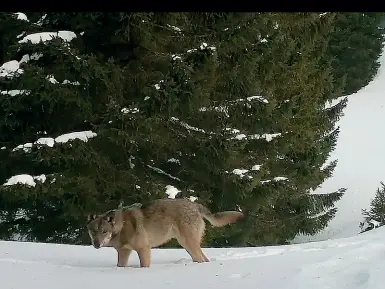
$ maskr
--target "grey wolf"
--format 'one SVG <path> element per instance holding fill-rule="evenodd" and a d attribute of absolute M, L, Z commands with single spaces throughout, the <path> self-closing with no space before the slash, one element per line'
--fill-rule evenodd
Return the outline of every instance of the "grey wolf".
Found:
<path fill-rule="evenodd" d="M 205 232 L 205 219 L 211 223 L 214 227 L 219 227 L 234 223 L 244 219 L 244 214 L 237 211 L 226 211 L 215 213 L 211 213 L 208 208 L 198 203 L 185 199 L 180 198 L 178 199 L 160 199 L 150 202 L 148 206 L 143 206 L 136 204 L 130 207 L 118 208 L 99 215 L 93 214 L 88 215 L 87 225 L 88 233 L 91 239 L 92 245 L 97 249 L 104 247 L 113 247 L 117 250 L 118 256 L 117 267 L 126 267 L 130 255 L 133 250 L 137 252 L 140 262 L 140 267 L 149 267 L 151 260 L 151 249 L 159 246 L 175 238 L 178 242 L 189 254 L 194 262 L 210 262 L 201 249 L 201 242 Z"/>

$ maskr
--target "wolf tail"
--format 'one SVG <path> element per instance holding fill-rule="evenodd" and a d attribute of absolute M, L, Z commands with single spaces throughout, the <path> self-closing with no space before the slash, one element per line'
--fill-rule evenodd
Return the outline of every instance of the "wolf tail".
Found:
<path fill-rule="evenodd" d="M 234 211 L 225 211 L 212 214 L 209 209 L 204 206 L 200 204 L 196 204 L 198 205 L 198 209 L 202 216 L 208 221 L 215 227 L 220 227 L 237 222 L 242 220 L 246 217 L 245 216 L 242 212 Z"/>

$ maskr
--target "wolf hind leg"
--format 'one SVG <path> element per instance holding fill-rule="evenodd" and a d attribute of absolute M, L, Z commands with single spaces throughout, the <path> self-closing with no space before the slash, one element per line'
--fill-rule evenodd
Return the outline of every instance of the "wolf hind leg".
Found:
<path fill-rule="evenodd" d="M 194 262 L 202 263 L 203 262 L 209 262 L 209 260 L 203 252 L 201 248 L 201 241 L 204 234 L 205 224 L 202 219 L 197 226 L 190 226 L 179 229 L 179 233 L 177 236 L 177 240 L 182 247 L 188 252 Z"/>

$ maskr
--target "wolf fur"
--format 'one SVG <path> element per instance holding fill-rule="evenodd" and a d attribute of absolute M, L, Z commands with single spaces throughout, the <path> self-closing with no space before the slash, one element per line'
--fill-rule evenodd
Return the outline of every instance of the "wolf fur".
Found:
<path fill-rule="evenodd" d="M 204 219 L 210 222 L 214 227 L 219 227 L 239 221 L 244 218 L 244 214 L 237 211 L 227 211 L 216 213 L 211 213 L 208 208 L 198 203 L 192 202 L 187 199 L 159 199 L 152 202 L 147 206 L 133 206 L 129 208 L 120 208 L 106 212 L 100 215 L 89 214 L 87 228 L 93 246 L 97 249 L 104 247 L 113 247 L 117 250 L 118 256 L 117 267 L 126 267 L 132 250 L 136 251 L 139 257 L 141 267 L 149 267 L 151 262 L 151 248 L 157 247 L 165 243 L 174 238 L 176 238 L 179 243 L 190 255 L 194 262 L 208 262 L 209 260 L 201 250 L 201 241 L 205 231 L 205 224 Z"/>

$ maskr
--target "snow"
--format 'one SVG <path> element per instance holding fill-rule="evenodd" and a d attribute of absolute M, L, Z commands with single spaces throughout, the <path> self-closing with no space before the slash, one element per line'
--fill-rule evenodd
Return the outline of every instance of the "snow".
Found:
<path fill-rule="evenodd" d="M 248 137 L 244 134 L 239 134 L 235 136 L 234 139 L 240 140 L 245 139 Z"/>
<path fill-rule="evenodd" d="M 260 170 L 261 166 L 262 165 L 254 165 L 252 168 L 252 170 L 256 170 L 256 171 Z"/>
<path fill-rule="evenodd" d="M 212 46 L 208 46 L 208 44 L 204 42 L 200 45 L 200 50 L 203 50 L 208 49 L 212 51 L 215 51 L 216 49 L 216 47 Z M 198 50 L 196 49 L 190 49 L 186 51 L 188 52 L 186 53 L 190 53 L 195 52 Z"/>
<path fill-rule="evenodd" d="M 27 33 L 25 31 L 16 36 L 17 40 L 18 39 L 22 37 Z"/>
<path fill-rule="evenodd" d="M 270 183 L 272 180 L 275 181 L 275 182 L 288 180 L 288 178 L 284 177 L 275 177 L 271 180 L 263 180 L 262 179 L 261 184 Z"/>
<path fill-rule="evenodd" d="M 22 174 L 20 175 L 16 175 L 8 179 L 6 183 L 2 184 L 5 186 L 8 186 L 18 184 L 25 184 L 29 186 L 35 186 L 36 184 L 32 176 L 26 174 Z"/>
<path fill-rule="evenodd" d="M 150 165 L 147 165 L 147 167 L 148 167 L 154 171 L 160 174 L 167 176 L 172 179 L 179 181 L 181 181 L 180 179 L 167 173 L 161 169 Z"/>
<path fill-rule="evenodd" d="M 20 67 L 20 63 L 18 61 L 14 60 L 13 60 L 2 64 L 2 66 L 0 68 L 0 77 L 5 77 L 12 76 L 15 74 L 19 74 L 23 73 L 23 70 L 18 67 Z"/>
<path fill-rule="evenodd" d="M 191 202 L 195 202 L 198 198 L 194 196 L 190 196 L 189 199 Z"/>
<path fill-rule="evenodd" d="M 0 68 L 0 77 L 11 77 L 16 74 L 22 74 L 24 71 L 20 68 L 20 64 L 29 62 L 31 60 L 37 60 L 44 55 L 40 53 L 34 53 L 31 55 L 27 55 L 29 54 L 23 55 L 23 56 L 20 61 L 14 60 L 9 61 L 3 64 Z"/>
<path fill-rule="evenodd" d="M 45 145 L 51 147 L 53 147 L 55 142 L 56 141 L 52 138 L 39 138 L 36 142 L 35 140 L 35 144 Z"/>
<path fill-rule="evenodd" d="M 12 151 L 16 151 L 17 150 L 22 149 L 26 152 L 32 151 L 31 150 L 31 149 L 33 145 L 32 143 L 24 143 L 26 144 L 22 144 L 13 149 Z"/>
<path fill-rule="evenodd" d="M 10 90 L 8 91 L 1 91 L 1 94 L 4 95 L 16 96 L 17 95 L 24 94 L 28 95 L 30 92 L 31 91 L 21 90 Z"/>
<path fill-rule="evenodd" d="M 66 79 L 64 80 L 63 80 L 62 84 L 67 84 L 76 85 L 80 85 L 80 83 L 78 81 L 72 82 Z"/>
<path fill-rule="evenodd" d="M 31 60 L 37 60 L 43 56 L 43 54 L 41 53 L 34 53 L 30 55 L 27 54 L 23 56 L 19 63 L 21 64 L 22 63 L 26 63 L 30 61 Z"/>
<path fill-rule="evenodd" d="M 91 131 L 81 131 L 79 132 L 75 132 L 64 134 L 60 136 L 55 139 L 55 142 L 60 143 L 65 143 L 69 141 L 70 140 L 79 139 L 85 142 L 89 141 L 87 140 L 94 137 L 98 135 L 97 134 Z"/>
<path fill-rule="evenodd" d="M 15 148 L 12 150 L 15 151 L 21 149 L 22 149 L 26 152 L 30 152 L 33 145 L 40 145 L 40 146 L 44 145 L 49 147 L 53 147 L 55 143 L 65 143 L 71 140 L 79 139 L 85 142 L 86 142 L 91 138 L 97 136 L 97 134 L 91 131 L 81 131 L 77 132 L 73 132 L 65 134 L 59 136 L 54 139 L 50 137 L 46 137 L 40 138 L 33 143 L 27 143 L 19 145 Z"/>
<path fill-rule="evenodd" d="M 237 133 L 241 132 L 240 131 L 239 129 L 229 128 L 225 128 L 226 131 L 229 131 L 234 134 Z"/>
<path fill-rule="evenodd" d="M 232 173 L 240 176 L 243 177 L 245 173 L 246 173 L 250 170 L 244 169 L 234 169 L 232 172 Z"/>
<path fill-rule="evenodd" d="M 245 175 L 245 174 L 249 172 L 251 170 L 245 169 L 235 169 L 231 172 L 234 174 L 239 175 L 242 179 Z M 261 167 L 261 165 L 255 165 L 250 169 L 253 171 L 259 171 Z M 285 179 L 284 177 L 278 177 L 274 178 L 275 181 L 279 181 Z M 248 175 L 249 179 L 252 179 L 253 177 Z M 266 181 L 262 181 L 262 183 L 264 182 L 268 182 Z M 269 179 L 268 183 L 270 181 Z"/>
<path fill-rule="evenodd" d="M 284 177 L 274 177 L 275 182 L 276 181 L 279 181 L 288 180 L 288 178 Z"/>
<path fill-rule="evenodd" d="M 121 109 L 121 112 L 124 114 L 132 113 L 136 113 L 140 111 L 139 110 L 138 108 L 127 108 L 125 107 Z"/>
<path fill-rule="evenodd" d="M 261 103 L 268 104 L 269 102 L 267 99 L 261 96 L 251 96 L 249 97 L 245 98 L 247 99 L 242 98 L 232 101 L 231 101 L 225 105 L 221 105 L 214 107 L 202 107 L 198 110 L 202 112 L 211 111 L 215 110 L 213 111 L 224 113 L 226 117 L 229 117 L 229 111 L 228 106 L 232 106 L 238 103 L 243 103 L 248 106 L 251 107 L 250 102 L 254 100 L 258 100 Z"/>
<path fill-rule="evenodd" d="M 40 182 L 44 183 L 46 179 L 46 176 L 44 175 L 37 176 L 33 176 L 26 174 L 18 174 L 20 175 L 16 175 L 8 179 L 6 183 L 3 184 L 3 186 L 9 186 L 19 184 L 26 184 L 24 185 L 35 187 L 36 183 L 35 180 Z M 1 263 L 1 259 L 0 261 Z"/>
<path fill-rule="evenodd" d="M 201 51 L 202 50 L 208 48 L 206 49 L 210 49 L 214 51 L 215 49 L 216 51 L 216 48 L 212 46 L 209 47 L 207 43 L 203 42 L 200 46 Z"/>
<path fill-rule="evenodd" d="M 59 31 L 57 32 L 44 32 L 31 34 L 26 36 L 21 40 L 20 39 L 19 43 L 25 43 L 29 41 L 30 41 L 34 44 L 38 44 L 40 42 L 45 42 L 51 40 L 55 37 L 58 37 L 68 42 L 72 40 L 72 39 L 76 37 L 75 33 L 71 31 Z"/>
<path fill-rule="evenodd" d="M 281 133 L 275 133 L 271 134 L 265 133 L 266 134 L 258 135 L 260 134 L 251 135 L 250 138 L 253 139 L 262 139 L 260 138 L 264 139 L 268 142 L 272 141 L 275 138 L 281 136 Z"/>
<path fill-rule="evenodd" d="M 51 289 L 81 289 L 85 288 L 104 289 L 112 286 L 117 287 L 143 288 L 174 289 L 184 288 L 261 289 L 378 289 L 383 288 L 385 264 L 384 259 L 385 249 L 383 241 L 385 237 L 385 228 L 378 228 L 351 238 L 303 244 L 282 246 L 235 248 L 202 248 L 211 261 L 207 263 L 193 263 L 185 249 L 153 249 L 151 254 L 152 262 L 150 268 L 139 268 L 139 260 L 136 253 L 131 254 L 128 268 L 116 268 L 116 251 L 112 248 L 104 248 L 97 250 L 89 246 L 0 241 L 0 270 L 2 274 L 1 284 L 4 289 L 23 289 L 28 288 Z"/>
<path fill-rule="evenodd" d="M 270 142 L 275 138 L 281 136 L 281 133 L 275 133 L 271 134 L 267 133 L 261 135 L 259 134 L 247 135 L 242 133 L 237 135 L 231 138 L 234 139 L 238 140 L 249 139 L 264 139 L 268 142 Z"/>
<path fill-rule="evenodd" d="M 170 120 L 173 122 L 177 122 L 182 126 L 186 128 L 188 130 L 192 130 L 194 131 L 206 133 L 204 130 L 196 127 L 191 126 L 188 124 L 184 122 L 179 120 L 179 119 L 175 117 L 171 117 Z M 213 133 L 208 133 L 211 134 Z"/>
<path fill-rule="evenodd" d="M 40 26 L 44 23 L 43 22 L 45 19 L 47 15 L 48 14 L 45 14 L 35 23 Z"/>
<path fill-rule="evenodd" d="M 136 168 L 135 167 L 135 165 L 133 161 L 135 160 L 135 157 L 131 155 L 130 156 L 128 160 L 131 170 L 132 169 Z"/>
<path fill-rule="evenodd" d="M 180 165 L 180 160 L 174 158 L 170 158 L 170 160 L 169 158 L 167 162 L 169 162 L 176 163 Z"/>
<path fill-rule="evenodd" d="M 177 32 L 181 32 L 182 30 L 178 27 L 171 25 L 167 24 L 167 26 L 171 28 L 175 31 Z"/>
<path fill-rule="evenodd" d="M 327 179 L 315 192 L 320 193 L 332 192 L 342 187 L 348 188 L 341 200 L 336 203 L 338 211 L 335 217 L 323 231 L 313 236 L 298 236 L 295 242 L 300 242 L 354 236 L 360 232 L 359 224 L 363 219 L 361 209 L 368 209 L 378 187 L 380 187 L 380 182 L 384 181 L 385 161 L 384 149 L 385 145 L 385 137 L 380 132 L 384 130 L 385 116 L 385 101 L 384 97 L 385 85 L 385 47 L 379 60 L 381 65 L 375 78 L 365 87 L 356 93 L 348 96 L 348 103 L 341 118 L 337 124 L 340 128 L 340 132 L 335 150 L 331 153 L 330 160 L 339 159 L 331 178 Z M 356 169 L 352 169 L 353 164 Z"/>
<path fill-rule="evenodd" d="M 172 60 L 175 60 L 173 61 L 178 60 L 182 60 L 181 56 L 173 54 L 172 56 Z"/>
<path fill-rule="evenodd" d="M 269 103 L 267 99 L 261 96 L 250 96 L 252 97 L 248 97 L 247 100 L 250 101 L 256 99 L 262 102 L 267 104 L 268 103 Z"/>
<path fill-rule="evenodd" d="M 209 111 L 213 111 L 213 110 L 217 112 L 224 113 L 226 117 L 229 117 L 228 107 L 224 106 L 219 106 L 215 107 L 203 107 L 198 110 L 202 112 Z"/>
<path fill-rule="evenodd" d="M 18 12 L 13 14 L 18 18 L 16 19 L 26 21 L 28 22 L 29 21 L 27 17 L 24 13 Z"/>
<path fill-rule="evenodd" d="M 176 195 L 180 192 L 182 192 L 175 187 L 171 185 L 167 185 L 166 188 L 166 195 L 168 195 L 168 198 L 173 199 L 175 199 Z"/>
<path fill-rule="evenodd" d="M 59 83 L 55 78 L 53 75 L 47 75 L 46 77 L 48 81 L 52 83 L 53 84 L 57 84 Z M 80 85 L 80 83 L 78 81 L 74 82 L 72 82 L 68 80 L 64 79 L 66 80 L 63 80 L 62 84 Z"/>
<path fill-rule="evenodd" d="M 34 179 L 43 183 L 46 181 L 46 177 L 43 173 L 42 175 L 34 177 Z"/>

